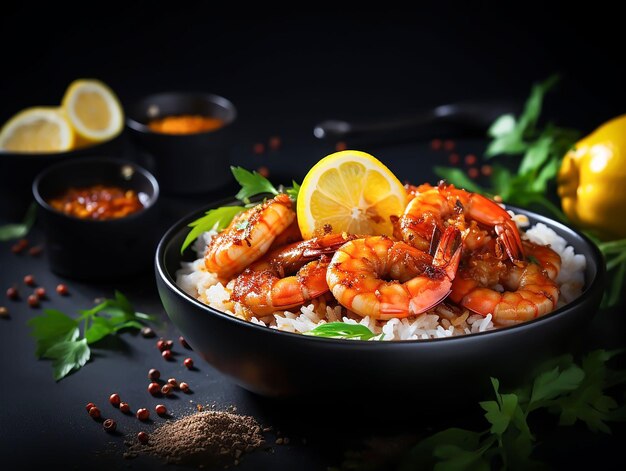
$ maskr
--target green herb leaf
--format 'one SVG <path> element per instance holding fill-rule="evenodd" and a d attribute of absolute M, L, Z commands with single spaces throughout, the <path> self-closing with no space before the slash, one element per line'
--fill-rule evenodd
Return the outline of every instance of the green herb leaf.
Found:
<path fill-rule="evenodd" d="M 527 150 L 522 160 L 518 169 L 518 173 L 523 175 L 529 173 L 533 173 L 543 165 L 548 160 L 553 139 L 548 136 L 539 139 Z"/>
<path fill-rule="evenodd" d="M 269 193 L 275 195 L 279 194 L 278 190 L 273 185 L 270 181 L 255 171 L 251 172 L 241 167 L 237 167 L 231 166 L 231 171 L 237 181 L 242 187 L 236 195 L 236 198 L 246 203 L 250 203 L 249 198 L 261 194 Z"/>
<path fill-rule="evenodd" d="M 53 309 L 45 309 L 43 314 L 30 319 L 26 322 L 31 328 L 31 334 L 36 339 L 37 347 L 35 353 L 37 357 L 42 357 L 50 347 L 59 342 L 75 340 L 79 334 L 79 322 L 66 315 L 60 311 Z"/>
<path fill-rule="evenodd" d="M 482 471 L 489 471 L 491 468 L 488 462 L 484 459 L 482 450 L 467 450 L 455 445 L 438 445 L 433 451 L 433 455 L 441 460 L 434 467 L 435 470 L 448 471 L 463 471 L 467 470 Z"/>
<path fill-rule="evenodd" d="M 300 190 L 300 185 L 296 182 L 292 180 L 292 187 L 286 189 L 286 193 L 289 195 L 294 202 L 297 202 L 298 195 Z"/>
<path fill-rule="evenodd" d="M 517 123 L 514 114 L 504 114 L 495 120 L 490 127 L 488 131 L 488 135 L 493 138 L 498 138 L 510 134 L 515 130 Z"/>
<path fill-rule="evenodd" d="M 485 191 L 466 175 L 468 174 L 457 168 L 449 168 L 437 166 L 433 168 L 435 174 L 442 178 L 448 182 L 454 184 L 458 188 L 464 189 L 471 192 L 483 193 Z"/>
<path fill-rule="evenodd" d="M 342 322 L 332 322 L 330 323 L 322 324 L 304 334 L 306 335 L 331 338 L 369 340 L 377 336 L 369 329 L 365 326 L 360 324 L 349 324 Z"/>
<path fill-rule="evenodd" d="M 70 340 L 57 343 L 48 349 L 45 353 L 45 357 L 53 360 L 53 364 L 54 377 L 57 381 L 63 378 L 71 372 L 80 368 L 86 364 L 90 357 L 90 350 L 87 344 L 87 340 L 83 338 L 79 340 Z"/>
<path fill-rule="evenodd" d="M 245 210 L 246 208 L 242 206 L 225 206 L 207 211 L 203 217 L 196 220 L 189 224 L 192 229 L 187 236 L 181 247 L 181 253 L 203 233 L 212 230 L 220 231 L 221 230 L 228 226 L 234 217 Z"/>
<path fill-rule="evenodd" d="M 98 316 L 94 316 L 92 320 L 91 325 L 86 330 L 84 335 L 86 340 L 88 344 L 92 344 L 100 340 L 110 334 L 114 333 L 115 329 L 114 323 L 107 318 Z"/>
<path fill-rule="evenodd" d="M 27 235 L 34 224 L 37 212 L 36 204 L 33 202 L 29 207 L 22 223 L 14 224 L 8 224 L 0 226 L 0 241 L 4 241 L 21 238 Z"/>
<path fill-rule="evenodd" d="M 583 369 L 573 364 L 563 371 L 558 366 L 537 376 L 533 384 L 532 393 L 529 406 L 532 409 L 537 407 L 546 401 L 551 400 L 559 396 L 573 391 L 579 387 L 585 376 Z"/>

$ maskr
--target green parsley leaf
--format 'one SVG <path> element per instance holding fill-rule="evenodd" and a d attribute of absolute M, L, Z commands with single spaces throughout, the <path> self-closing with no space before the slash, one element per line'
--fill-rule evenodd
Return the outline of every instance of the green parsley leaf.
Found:
<path fill-rule="evenodd" d="M 34 224 L 37 212 L 36 204 L 33 202 L 29 207 L 22 223 L 8 224 L 0 226 L 0 241 L 4 241 L 21 238 L 27 235 Z"/>
<path fill-rule="evenodd" d="M 573 364 L 563 370 L 558 367 L 556 367 L 537 376 L 534 381 L 529 406 L 532 409 L 542 405 L 546 401 L 551 400 L 559 396 L 573 391 L 579 387 L 585 376 L 585 374 L 581 368 Z"/>
<path fill-rule="evenodd" d="M 277 196 L 279 193 L 272 183 L 256 171 L 251 172 L 241 167 L 237 167 L 231 166 L 231 171 L 237 181 L 242 187 L 236 195 L 236 198 L 246 203 L 250 203 L 249 198 L 260 194 L 269 193 Z"/>
<path fill-rule="evenodd" d="M 60 311 L 53 309 L 45 309 L 42 315 L 36 316 L 27 321 L 27 325 L 31 326 L 31 335 L 35 338 L 37 345 L 35 354 L 38 358 L 42 357 L 47 350 L 56 343 L 66 341 L 73 341 L 79 336 L 79 322 L 73 319 Z"/>
<path fill-rule="evenodd" d="M 331 338 L 369 340 L 377 336 L 369 329 L 365 326 L 360 324 L 349 324 L 342 322 L 332 322 L 330 323 L 322 324 L 307 332 L 304 334 L 306 335 Z"/>
<path fill-rule="evenodd" d="M 292 187 L 285 190 L 286 192 L 291 198 L 294 202 L 297 202 L 298 195 L 300 190 L 300 185 L 296 182 L 292 180 Z"/>
<path fill-rule="evenodd" d="M 228 226 L 234 217 L 245 210 L 246 208 L 242 206 L 224 206 L 207 211 L 203 217 L 196 220 L 189 224 L 192 229 L 185 239 L 181 247 L 181 253 L 203 233 L 212 230 L 220 231 L 221 230 Z"/>
<path fill-rule="evenodd" d="M 98 316 L 94 316 L 91 320 L 91 324 L 85 331 L 84 335 L 86 340 L 88 344 L 92 344 L 111 334 L 115 331 L 115 327 L 113 322 L 107 318 Z"/>
<path fill-rule="evenodd" d="M 54 345 L 47 350 L 44 356 L 54 361 L 52 363 L 55 380 L 59 381 L 71 372 L 80 368 L 86 364 L 90 357 L 90 350 L 87 344 L 87 340 L 83 338 L 79 340 L 71 340 L 60 342 Z"/>

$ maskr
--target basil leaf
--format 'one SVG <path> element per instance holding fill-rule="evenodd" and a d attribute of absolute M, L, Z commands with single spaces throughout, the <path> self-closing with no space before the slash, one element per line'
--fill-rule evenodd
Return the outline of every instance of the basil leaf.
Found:
<path fill-rule="evenodd" d="M 237 181 L 242 187 L 236 195 L 236 198 L 248 204 L 250 197 L 266 193 L 270 193 L 277 196 L 279 193 L 277 189 L 273 186 L 271 182 L 257 172 L 255 171 L 251 172 L 241 167 L 237 167 L 231 166 L 231 171 Z"/>
<path fill-rule="evenodd" d="M 332 322 L 330 323 L 322 324 L 311 330 L 305 333 L 305 335 L 332 338 L 369 340 L 377 336 L 372 331 L 365 326 L 360 324 L 349 324 L 342 322 Z"/>
<path fill-rule="evenodd" d="M 182 245 L 180 251 L 181 253 L 203 233 L 215 229 L 213 230 L 219 231 L 227 227 L 235 216 L 245 210 L 247 208 L 240 206 L 225 206 L 207 211 L 204 216 L 196 220 L 189 224 L 192 229 L 187 236 Z"/>

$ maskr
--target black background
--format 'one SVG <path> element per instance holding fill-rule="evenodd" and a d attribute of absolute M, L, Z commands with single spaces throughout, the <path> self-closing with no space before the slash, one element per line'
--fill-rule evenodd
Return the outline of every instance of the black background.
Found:
<path fill-rule="evenodd" d="M 96 77 L 111 85 L 125 105 L 149 93 L 171 90 L 203 90 L 229 97 L 238 108 L 237 131 L 241 160 L 247 162 L 253 144 L 279 134 L 290 147 L 289 162 L 298 161 L 298 152 L 319 152 L 311 132 L 315 123 L 328 118 L 367 120 L 404 115 L 423 108 L 461 100 L 496 98 L 525 100 L 532 83 L 557 72 L 563 77 L 555 91 L 549 95 L 544 116 L 587 133 L 607 119 L 626 112 L 625 77 L 623 63 L 623 24 L 618 15 L 600 1 L 579 9 L 518 2 L 508 9 L 496 2 L 456 5 L 441 2 L 406 11 L 381 5 L 375 12 L 339 9 L 336 5 L 306 4 L 307 16 L 267 7 L 253 11 L 241 5 L 227 13 L 205 2 L 157 5 L 152 2 L 86 3 L 71 9 L 51 2 L 41 6 L 26 4 L 4 6 L 0 22 L 2 57 L 0 64 L 0 123 L 27 106 L 58 104 L 68 83 L 79 77 Z M 12 318 L 1 325 L 0 362 L 4 376 L 1 391 L 0 450 L 24 464 L 67 464 L 73 467 L 138 467 L 144 462 L 122 462 L 118 454 L 106 455 L 104 443 L 119 446 L 120 438 L 105 436 L 85 414 L 83 405 L 91 399 L 104 405 L 113 388 L 137 405 L 144 396 L 145 370 L 159 364 L 150 341 L 130 337 L 104 345 L 92 364 L 57 384 L 50 377 L 50 364 L 35 361 L 24 319 L 34 315 L 24 303 L 11 305 Z M 276 459 L 267 454 L 248 461 L 246 469 L 322 469 L 338 461 L 353 437 L 334 424 L 315 439 L 310 447 L 277 448 Z M 199 386 L 194 401 L 224 406 L 232 404 L 273 424 L 280 421 L 271 408 L 221 377 L 202 363 L 192 380 Z M 136 302 L 138 310 L 163 314 L 151 277 L 113 286 L 72 283 L 73 297 L 51 299 L 49 306 L 69 310 L 90 305 L 92 298 L 120 289 Z M 9 285 L 30 271 L 50 290 L 60 280 L 46 271 L 42 261 L 7 256 L 9 244 L 3 243 L 0 265 L 3 283 Z M 569 429 L 555 442 L 568 449 L 570 443 L 586 457 L 601 447 L 603 436 L 579 436 Z M 210 201 L 215 194 L 176 203 L 185 212 Z M 121 417 L 120 423 L 127 433 L 138 425 Z M 171 375 L 188 374 L 180 365 L 169 366 Z M 178 336 L 171 325 L 159 334 Z M 42 241 L 40 233 L 33 232 L 34 242 Z"/>

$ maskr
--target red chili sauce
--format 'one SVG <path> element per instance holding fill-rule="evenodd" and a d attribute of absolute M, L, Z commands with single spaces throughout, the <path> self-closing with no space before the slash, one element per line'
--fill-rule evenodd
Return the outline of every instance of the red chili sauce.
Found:
<path fill-rule="evenodd" d="M 137 193 L 133 190 L 126 190 L 119 187 L 102 185 L 93 185 L 95 186 L 77 188 L 71 187 L 58 197 L 49 200 L 48 203 L 55 209 L 65 214 L 83 219 L 104 220 L 123 218 L 140 210 L 144 207 Z"/>

